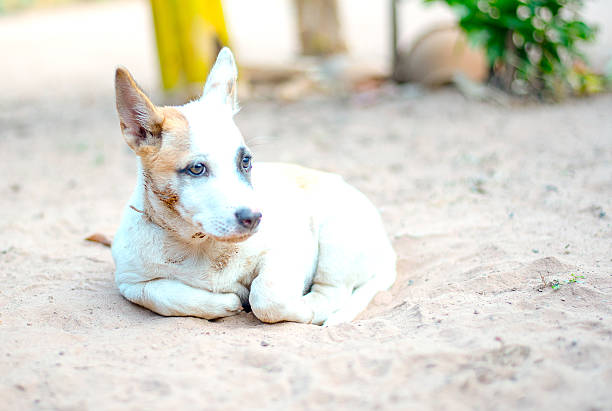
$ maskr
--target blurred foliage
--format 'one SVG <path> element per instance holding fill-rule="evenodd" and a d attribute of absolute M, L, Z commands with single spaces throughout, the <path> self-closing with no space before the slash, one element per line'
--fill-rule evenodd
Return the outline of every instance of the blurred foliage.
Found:
<path fill-rule="evenodd" d="M 12 11 L 24 9 L 34 6 L 34 0 L 0 0 L 0 14 Z"/>
<path fill-rule="evenodd" d="M 459 25 L 466 33 L 470 42 L 475 45 L 484 47 L 488 58 L 493 83 L 514 94 L 533 94 L 543 97 L 561 98 L 569 93 L 584 94 L 596 93 L 604 88 L 604 78 L 588 69 L 585 63 L 586 60 L 578 48 L 579 43 L 595 40 L 596 29 L 581 20 L 579 12 L 583 5 L 581 0 L 423 0 L 429 3 L 436 1 L 445 1 L 459 17 Z"/>
<path fill-rule="evenodd" d="M 82 2 L 87 2 L 102 1 L 100 0 L 0 0 L 0 15 L 32 9 L 41 8 L 47 8 L 65 5 L 68 4 Z"/>

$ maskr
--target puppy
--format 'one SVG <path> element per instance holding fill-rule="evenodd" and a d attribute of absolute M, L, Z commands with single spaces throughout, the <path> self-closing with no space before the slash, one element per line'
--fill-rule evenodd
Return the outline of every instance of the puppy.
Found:
<path fill-rule="evenodd" d="M 126 299 L 164 316 L 193 316 L 210 319 L 234 315 L 249 305 L 256 317 L 264 322 L 289 321 L 328 325 L 351 321 L 366 307 L 376 293 L 389 288 L 396 278 L 396 258 L 377 211 L 367 198 L 337 175 L 286 164 L 255 163 L 232 117 L 237 111 L 237 70 L 231 50 L 223 48 L 209 74 L 201 99 L 176 107 L 158 107 L 141 91 L 127 70 L 118 68 L 115 76 L 116 102 L 123 137 L 138 157 L 138 176 L 135 190 L 125 209 L 121 223 L 112 245 L 112 252 L 116 267 L 116 285 Z"/>

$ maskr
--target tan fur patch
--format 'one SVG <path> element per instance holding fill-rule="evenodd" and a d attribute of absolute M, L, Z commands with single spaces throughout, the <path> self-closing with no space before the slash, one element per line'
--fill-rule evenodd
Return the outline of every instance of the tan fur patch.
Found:
<path fill-rule="evenodd" d="M 164 203 L 168 208 L 173 209 L 179 200 L 179 196 L 173 189 L 168 186 L 163 190 L 157 190 L 152 188 L 151 191 L 158 197 L 160 201 Z"/>
<path fill-rule="evenodd" d="M 189 125 L 186 118 L 176 109 L 172 107 L 162 107 L 157 109 L 163 116 L 163 120 L 161 124 L 162 142 L 161 147 L 157 150 L 153 147 L 144 146 L 138 153 L 142 158 L 144 168 L 153 175 L 159 175 L 168 172 L 174 172 L 180 160 L 188 154 L 190 149 L 189 134 Z"/>
<path fill-rule="evenodd" d="M 179 264 L 185 261 L 187 257 L 188 256 L 183 255 L 182 256 L 171 258 L 173 257 L 166 257 L 165 259 L 165 263 L 168 264 Z"/>
<path fill-rule="evenodd" d="M 162 143 L 160 148 L 144 146 L 137 153 L 141 157 L 144 170 L 144 179 L 145 189 L 152 193 L 170 210 L 174 212 L 176 205 L 179 201 L 179 196 L 172 184 L 177 168 L 181 166 L 182 159 L 188 155 L 190 147 L 189 140 L 189 126 L 185 117 L 177 109 L 170 107 L 160 107 L 159 112 L 163 114 L 163 120 L 161 124 Z"/>
<path fill-rule="evenodd" d="M 151 193 L 163 204 L 171 211 L 174 213 L 176 212 L 175 207 L 179 200 L 179 195 L 172 187 L 168 178 L 164 178 L 163 176 L 159 176 L 153 177 L 151 173 L 144 169 L 144 187 L 147 192 Z M 145 204 L 145 214 L 150 215 L 155 215 L 154 211 L 150 209 L 151 204 Z"/>
<path fill-rule="evenodd" d="M 218 271 L 222 271 L 228 264 L 231 259 L 238 254 L 238 246 L 234 245 L 223 247 L 223 250 L 218 254 L 214 256 L 211 256 L 211 266 L 214 270 Z"/>

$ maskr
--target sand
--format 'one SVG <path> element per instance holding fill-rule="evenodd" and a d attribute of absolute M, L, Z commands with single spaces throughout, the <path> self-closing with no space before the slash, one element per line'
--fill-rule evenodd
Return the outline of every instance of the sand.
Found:
<path fill-rule="evenodd" d="M 121 138 L 114 107 L 111 73 L 92 83 L 96 70 L 80 76 L 41 66 L 38 75 L 30 68 L 32 82 L 3 79 L 0 106 L 0 354 L 0 409 L 171 409 L 403 409 L 542 409 L 603 410 L 612 407 L 612 359 L 612 95 L 570 100 L 557 105 L 517 104 L 502 106 L 469 100 L 452 89 L 424 92 L 412 87 L 389 87 L 374 95 L 313 98 L 291 104 L 246 100 L 236 120 L 255 150 L 257 160 L 281 160 L 337 172 L 368 195 L 379 208 L 399 258 L 397 282 L 389 292 L 380 293 L 355 322 L 327 328 L 293 323 L 264 324 L 248 313 L 215 321 L 161 317 L 124 300 L 115 287 L 110 249 L 83 239 L 94 232 L 112 236 L 135 181 L 135 159 Z M 45 80 L 51 86 L 43 91 L 26 85 Z"/>

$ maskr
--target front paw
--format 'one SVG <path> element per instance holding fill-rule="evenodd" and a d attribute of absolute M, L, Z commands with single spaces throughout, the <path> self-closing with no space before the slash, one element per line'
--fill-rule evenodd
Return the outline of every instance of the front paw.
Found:
<path fill-rule="evenodd" d="M 220 313 L 222 317 L 235 315 L 243 311 L 242 303 L 240 299 L 237 294 L 231 293 L 225 293 L 220 296 L 222 297 L 221 302 L 221 306 L 219 307 L 222 312 Z"/>
<path fill-rule="evenodd" d="M 253 314 L 261 321 L 267 323 L 275 323 L 283 321 L 289 321 L 309 324 L 313 321 L 314 315 L 314 311 L 300 300 L 288 301 L 278 301 L 259 298 L 251 298 L 250 303 Z"/>

